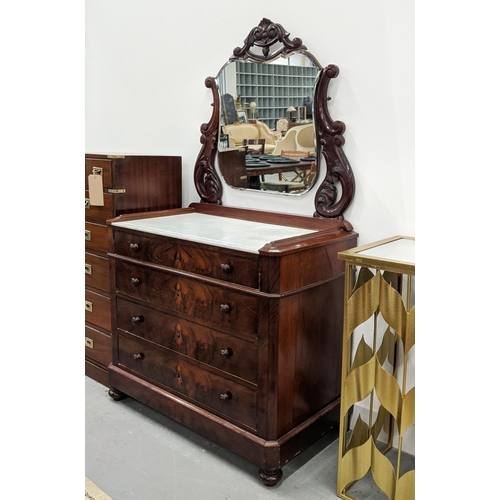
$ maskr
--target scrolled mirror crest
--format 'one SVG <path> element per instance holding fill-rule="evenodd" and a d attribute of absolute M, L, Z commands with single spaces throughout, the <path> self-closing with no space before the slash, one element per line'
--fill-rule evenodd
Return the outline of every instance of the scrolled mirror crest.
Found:
<path fill-rule="evenodd" d="M 263 18 L 259 25 L 251 30 L 244 42 L 244 46 L 235 48 L 233 52 L 233 58 L 246 58 L 250 57 L 256 60 L 263 61 L 271 60 L 281 55 L 285 55 L 291 52 L 299 50 L 307 50 L 306 46 L 302 44 L 302 40 L 299 38 L 289 39 L 289 33 L 280 24 L 274 23 L 268 19 Z M 270 48 L 277 43 L 283 44 L 270 55 Z M 249 50 L 254 46 L 262 49 L 262 55 Z"/>

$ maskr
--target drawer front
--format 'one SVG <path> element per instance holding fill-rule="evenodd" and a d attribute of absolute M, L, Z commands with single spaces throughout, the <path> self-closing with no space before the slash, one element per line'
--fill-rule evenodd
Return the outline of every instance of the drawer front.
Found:
<path fill-rule="evenodd" d="M 258 256 L 255 255 L 209 249 L 204 248 L 181 241 L 164 238 L 156 238 L 132 234 L 115 230 L 115 252 L 119 254 L 150 262 L 164 265 L 169 267 L 219 279 L 229 282 L 235 283 L 254 288 L 259 288 L 259 279 Z"/>
<path fill-rule="evenodd" d="M 85 250 L 95 250 L 105 252 L 107 252 L 108 248 L 108 240 L 107 227 L 108 226 L 85 221 Z"/>
<path fill-rule="evenodd" d="M 100 159 L 85 159 L 85 189 L 88 189 L 88 176 L 95 173 L 102 176 L 103 180 L 103 188 L 113 188 L 112 169 L 112 160 Z"/>
<path fill-rule="evenodd" d="M 256 343 L 238 338 L 197 324 L 157 310 L 119 298 L 117 298 L 117 327 L 160 345 L 232 374 L 255 384 L 257 383 L 257 347 Z"/>
<path fill-rule="evenodd" d="M 85 252 L 85 286 L 89 286 L 103 291 L 109 294 L 110 290 L 110 284 L 109 280 L 110 276 L 109 265 L 109 259 L 101 256 Z"/>
<path fill-rule="evenodd" d="M 235 329 L 242 333 L 257 335 L 258 319 L 258 300 L 256 296 L 235 291 L 193 279 L 176 276 L 166 272 L 152 270 L 141 266 L 130 264 L 116 260 L 116 288 L 119 293 L 179 312 L 203 322 L 207 322 L 211 326 Z"/>
<path fill-rule="evenodd" d="M 216 374 L 204 370 L 177 353 L 155 346 L 147 341 L 118 334 L 118 364 L 154 382 L 158 383 L 175 391 L 224 415 L 255 429 L 256 425 L 256 392 Z"/>
<path fill-rule="evenodd" d="M 85 321 L 95 325 L 106 330 L 111 330 L 111 319 L 110 300 L 109 296 L 103 295 L 87 290 L 85 290 Z"/>
<path fill-rule="evenodd" d="M 101 332 L 87 325 L 85 327 L 85 356 L 107 368 L 112 358 L 111 336 Z"/>
<path fill-rule="evenodd" d="M 105 221 L 115 216 L 114 199 L 114 195 L 110 194 L 104 193 L 103 197 L 104 201 L 104 206 L 92 205 L 90 204 L 89 195 L 89 191 L 85 190 L 85 216 Z"/>

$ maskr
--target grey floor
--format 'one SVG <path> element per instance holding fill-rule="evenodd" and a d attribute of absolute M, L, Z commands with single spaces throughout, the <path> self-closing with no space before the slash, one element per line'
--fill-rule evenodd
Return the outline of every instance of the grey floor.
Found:
<path fill-rule="evenodd" d="M 131 398 L 116 402 L 108 396 L 106 387 L 86 377 L 85 462 L 85 475 L 115 500 L 137 499 L 142 500 L 265 500 L 269 499 L 312 500 L 336 500 L 338 433 L 331 432 L 283 467 L 283 478 L 277 486 L 271 488 L 264 486 L 257 475 L 257 467 L 244 459 L 224 449 Z M 348 491 L 357 500 L 382 500 L 387 498 L 376 486 L 368 474 L 363 480 L 359 481 Z M 404 467 L 414 468 L 414 456 L 406 455 Z"/>

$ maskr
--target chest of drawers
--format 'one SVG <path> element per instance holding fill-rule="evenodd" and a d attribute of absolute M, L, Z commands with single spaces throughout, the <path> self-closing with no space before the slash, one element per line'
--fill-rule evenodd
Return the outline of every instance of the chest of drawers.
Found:
<path fill-rule="evenodd" d="M 87 375 L 107 386 L 107 368 L 111 360 L 111 317 L 109 260 L 107 256 L 108 245 L 106 220 L 122 214 L 180 207 L 182 202 L 181 181 L 181 157 L 145 156 L 118 156 L 85 154 L 85 370 Z M 102 178 L 102 205 L 91 204 L 89 193 L 89 175 Z"/>
<path fill-rule="evenodd" d="M 356 245 L 357 235 L 346 221 L 268 213 L 206 204 L 193 204 L 188 208 L 149 214 L 125 215 L 109 221 L 112 319 L 112 362 L 109 368 L 110 395 L 115 399 L 131 396 L 248 459 L 259 467 L 259 475 L 266 485 L 275 485 L 282 476 L 282 466 L 339 422 L 339 411 L 344 268 L 336 253 Z"/>

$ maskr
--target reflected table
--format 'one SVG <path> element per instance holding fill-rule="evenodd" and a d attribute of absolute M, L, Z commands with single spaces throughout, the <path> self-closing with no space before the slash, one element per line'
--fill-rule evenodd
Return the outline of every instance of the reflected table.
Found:
<path fill-rule="evenodd" d="M 299 178 L 303 178 L 312 168 L 314 161 L 306 161 L 302 160 L 298 161 L 292 160 L 288 162 L 273 163 L 265 161 L 265 157 L 260 161 L 255 161 L 255 165 L 249 165 L 246 159 L 246 153 L 245 149 L 239 148 L 228 148 L 219 151 L 219 167 L 224 180 L 231 186 L 235 188 L 240 188 L 261 189 L 260 181 L 266 175 L 278 174 L 280 175 L 289 172 L 299 176 Z"/>
<path fill-rule="evenodd" d="M 292 173 L 298 175 L 300 180 L 302 180 L 304 176 L 311 168 L 311 161 L 300 161 L 298 162 L 293 162 L 287 163 L 283 162 L 261 166 L 246 166 L 246 173 L 248 177 L 248 187 L 256 189 L 260 189 L 260 178 L 266 175 Z"/>

